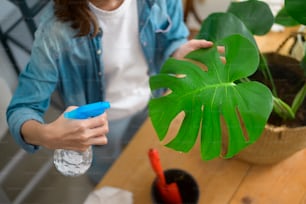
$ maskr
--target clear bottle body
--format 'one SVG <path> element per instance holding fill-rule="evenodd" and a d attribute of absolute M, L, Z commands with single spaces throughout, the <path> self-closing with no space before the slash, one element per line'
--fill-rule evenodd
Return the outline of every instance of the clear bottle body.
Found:
<path fill-rule="evenodd" d="M 66 176 L 78 176 L 83 174 L 90 168 L 92 161 L 92 157 L 93 153 L 91 145 L 87 150 L 83 152 L 77 151 L 60 149 L 56 149 L 54 152 L 54 162 L 55 166 L 59 172 Z"/>

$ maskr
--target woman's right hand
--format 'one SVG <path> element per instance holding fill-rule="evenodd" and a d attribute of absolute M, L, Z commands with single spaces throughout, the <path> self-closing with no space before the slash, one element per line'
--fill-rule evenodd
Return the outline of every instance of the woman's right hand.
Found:
<path fill-rule="evenodd" d="M 62 113 L 57 119 L 52 122 L 48 124 L 40 124 L 34 121 L 28 121 L 24 124 L 22 128 L 22 132 L 24 136 L 25 141 L 31 144 L 43 146 L 49 149 L 65 149 L 81 151 L 85 151 L 89 146 L 94 145 L 103 145 L 107 144 L 107 134 L 109 130 L 108 125 L 107 115 L 108 114 L 104 113 L 100 115 L 93 118 L 77 120 L 69 119 L 64 118 Z M 67 107 L 66 111 L 70 111 L 76 108 L 72 106 L 68 108 Z"/>

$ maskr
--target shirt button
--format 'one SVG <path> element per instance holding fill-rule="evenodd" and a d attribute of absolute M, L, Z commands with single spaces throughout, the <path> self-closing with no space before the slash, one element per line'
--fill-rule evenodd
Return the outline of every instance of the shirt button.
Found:
<path fill-rule="evenodd" d="M 102 72 L 98 72 L 98 75 L 101 76 L 102 76 Z"/>
<path fill-rule="evenodd" d="M 103 52 L 101 50 L 97 50 L 97 54 L 99 55 Z"/>
<path fill-rule="evenodd" d="M 143 42 L 143 45 L 146 46 L 147 46 L 147 42 Z"/>

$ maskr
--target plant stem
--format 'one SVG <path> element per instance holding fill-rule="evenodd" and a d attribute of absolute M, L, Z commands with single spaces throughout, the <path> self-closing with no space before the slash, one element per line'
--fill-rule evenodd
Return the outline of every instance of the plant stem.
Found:
<path fill-rule="evenodd" d="M 295 118 L 295 114 L 290 106 L 279 98 L 273 96 L 273 109 L 276 114 L 284 120 L 293 119 Z"/>
<path fill-rule="evenodd" d="M 265 57 L 262 53 L 258 52 L 260 53 L 260 69 L 262 72 L 265 78 L 269 80 L 267 81 L 270 81 L 272 89 L 273 90 L 271 90 L 274 96 L 277 97 L 278 93 L 277 95 L 277 90 L 275 85 L 274 80 L 271 73 L 269 68 L 268 65 L 267 61 Z"/>
<path fill-rule="evenodd" d="M 293 101 L 291 108 L 295 115 L 297 111 L 303 102 L 306 96 L 306 84 L 304 84 L 304 85 L 300 91 L 298 92 Z"/>

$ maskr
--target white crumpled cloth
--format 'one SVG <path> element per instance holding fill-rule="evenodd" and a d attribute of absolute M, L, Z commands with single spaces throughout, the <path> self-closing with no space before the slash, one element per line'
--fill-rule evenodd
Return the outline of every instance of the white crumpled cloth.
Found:
<path fill-rule="evenodd" d="M 132 204 L 133 202 L 133 194 L 130 192 L 129 191 L 117 188 L 107 186 L 100 189 L 95 190 L 89 194 L 84 203 L 85 204 Z"/>

